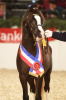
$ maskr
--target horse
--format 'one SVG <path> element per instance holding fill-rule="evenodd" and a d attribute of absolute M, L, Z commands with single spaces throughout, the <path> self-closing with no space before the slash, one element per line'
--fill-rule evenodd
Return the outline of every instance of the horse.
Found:
<path fill-rule="evenodd" d="M 27 83 L 29 83 L 30 87 L 30 91 L 32 95 L 33 96 L 34 94 L 34 99 L 32 96 L 32 99 L 30 100 L 42 100 L 42 93 L 41 95 L 42 88 L 42 84 L 44 84 L 43 81 L 44 79 L 45 85 L 43 86 L 43 90 L 48 94 L 50 90 L 50 86 L 49 85 L 50 81 L 50 77 L 52 69 L 52 50 L 48 43 L 48 41 L 44 39 L 46 38 L 44 34 L 44 30 L 42 26 L 45 21 L 44 16 L 39 8 L 35 7 L 30 7 L 25 13 L 23 17 L 21 25 L 22 29 L 22 40 L 19 46 L 19 49 L 18 50 L 16 64 L 17 62 L 17 68 L 19 75 L 20 82 L 22 86 L 23 92 L 23 100 L 29 100 L 28 90 L 28 86 Z M 40 56 L 40 60 L 43 62 L 41 62 L 37 60 L 36 61 L 35 63 L 34 61 L 35 57 L 38 57 L 38 55 Z M 43 66 L 41 71 L 43 72 L 40 75 L 40 70 L 39 72 L 41 66 Z M 41 52 L 39 55 L 37 52 L 39 51 L 40 52 L 41 50 Z M 30 72 L 33 71 L 34 73 Z M 42 45 L 45 44 L 45 46 Z M 43 40 L 44 42 L 41 41 Z M 37 54 L 36 56 L 36 52 Z M 23 51 L 24 50 L 26 51 Z M 34 58 L 31 58 L 32 57 Z"/>

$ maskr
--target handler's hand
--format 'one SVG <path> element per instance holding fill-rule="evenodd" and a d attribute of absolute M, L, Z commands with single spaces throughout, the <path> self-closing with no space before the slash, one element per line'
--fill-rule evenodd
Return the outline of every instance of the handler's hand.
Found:
<path fill-rule="evenodd" d="M 46 30 L 45 33 L 46 37 L 52 37 L 53 32 L 49 30 Z"/>

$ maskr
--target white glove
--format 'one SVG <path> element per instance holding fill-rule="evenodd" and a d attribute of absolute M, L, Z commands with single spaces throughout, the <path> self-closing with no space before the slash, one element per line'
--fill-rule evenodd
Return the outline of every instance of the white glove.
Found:
<path fill-rule="evenodd" d="M 53 32 L 49 30 L 46 30 L 45 33 L 46 37 L 52 37 Z"/>

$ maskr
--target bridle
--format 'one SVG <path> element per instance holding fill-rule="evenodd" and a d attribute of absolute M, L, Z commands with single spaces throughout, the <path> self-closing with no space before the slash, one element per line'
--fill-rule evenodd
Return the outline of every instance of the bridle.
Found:
<path fill-rule="evenodd" d="M 44 40 L 43 38 L 39 38 L 36 40 L 35 34 L 36 34 L 33 30 L 31 26 L 30 27 L 30 23 L 29 25 L 30 29 L 33 34 L 33 39 L 35 40 L 35 44 L 38 42 L 43 40 L 45 42 L 46 38 L 45 33 L 44 36 Z M 41 17 L 43 21 L 44 23 L 45 21 L 44 17 L 41 11 L 39 10 L 38 9 L 39 14 Z M 29 14 L 26 19 L 28 23 L 28 19 L 30 18 L 31 19 L 32 15 L 39 15 L 37 14 Z M 45 46 L 43 48 L 48 48 L 48 37 L 47 40 L 47 44 L 45 43 Z M 40 26 L 43 27 L 41 26 L 43 25 L 39 24 L 36 26 Z M 39 8 L 34 8 L 37 9 Z M 47 49 L 47 50 L 48 50 L 49 49 Z M 31 17 L 30 17 L 30 16 L 31 16 Z"/>

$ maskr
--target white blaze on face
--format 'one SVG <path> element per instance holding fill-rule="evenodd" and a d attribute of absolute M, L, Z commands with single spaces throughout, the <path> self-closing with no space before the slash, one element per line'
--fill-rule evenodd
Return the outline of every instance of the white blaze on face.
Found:
<path fill-rule="evenodd" d="M 41 25 L 41 17 L 38 15 L 34 15 L 35 20 L 36 19 L 38 28 L 41 32 L 40 35 L 41 33 L 43 39 L 44 35 L 44 31 Z"/>

